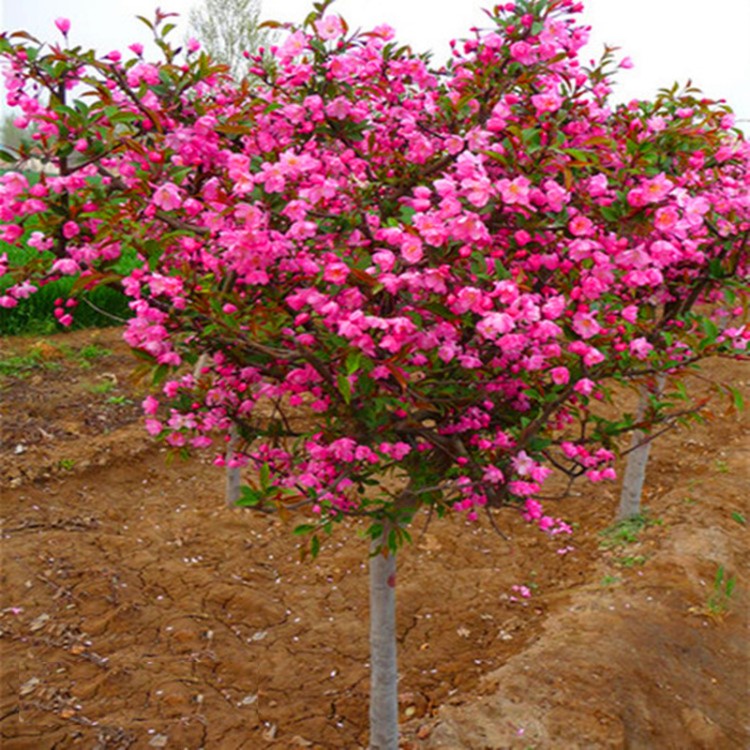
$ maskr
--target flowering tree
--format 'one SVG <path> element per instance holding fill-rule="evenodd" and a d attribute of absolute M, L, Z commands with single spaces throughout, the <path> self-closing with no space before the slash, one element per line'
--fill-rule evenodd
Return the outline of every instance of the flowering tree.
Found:
<path fill-rule="evenodd" d="M 144 402 L 147 430 L 178 450 L 214 449 L 223 463 L 222 435 L 235 425 L 242 439 L 231 459 L 253 475 L 241 503 L 305 514 L 296 531 L 310 534 L 314 554 L 321 535 L 351 516 L 368 518 L 371 539 L 372 645 L 371 747 L 398 747 L 394 624 L 395 553 L 419 509 L 477 515 L 513 506 L 551 535 L 570 531 L 564 522 L 545 513 L 538 497 L 551 467 L 596 481 L 613 478 L 617 436 L 690 413 L 695 406 L 679 383 L 656 390 L 638 421 L 606 404 L 616 386 L 646 387 L 664 374 L 677 375 L 708 355 L 745 351 L 749 332 L 736 322 L 748 264 L 750 148 L 733 127 L 730 110 L 686 91 L 661 91 L 655 100 L 613 108 L 607 103 L 615 63 L 610 52 L 589 69 L 577 58 L 588 32 L 572 20 L 581 5 L 571 0 L 518 0 L 488 13 L 491 28 L 456 46 L 450 63 L 431 71 L 427 58 L 395 44 L 389 26 L 353 35 L 325 1 L 250 71 L 256 80 L 236 82 L 193 45 L 182 55 L 170 47 L 163 13 L 153 26 L 165 59 L 146 63 L 139 45 L 103 56 L 57 44 L 48 48 L 23 33 L 2 37 L 9 103 L 22 108 L 17 126 L 35 125 L 33 156 L 57 167 L 34 182 L 19 170 L 0 176 L 1 239 L 39 249 L 31 263 L 2 265 L 17 280 L 0 299 L 9 308 L 61 274 L 77 274 L 81 289 L 118 280 L 133 301 L 124 338 L 153 372 L 158 391 Z M 67 326 L 73 309 L 61 304 L 56 317 Z M 124 276 L 115 272 L 125 256 L 136 267 Z M 57 20 L 67 44 L 70 24 Z"/>

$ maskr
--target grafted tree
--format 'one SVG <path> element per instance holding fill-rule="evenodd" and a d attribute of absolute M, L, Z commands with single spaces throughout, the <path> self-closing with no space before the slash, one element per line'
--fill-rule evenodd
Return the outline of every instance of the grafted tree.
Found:
<path fill-rule="evenodd" d="M 674 86 L 651 101 L 611 107 L 612 54 L 587 69 L 577 57 L 588 31 L 575 23 L 576 0 L 519 0 L 489 13 L 490 30 L 477 30 L 439 72 L 395 39 L 390 26 L 354 34 L 326 0 L 269 55 L 254 55 L 248 75 L 238 81 L 190 44 L 183 53 L 169 45 L 164 13 L 152 25 L 165 59 L 157 62 L 44 45 L 26 34 L 0 35 L 9 97 L 40 130 L 29 155 L 56 168 L 35 183 L 20 170 L 0 176 L 0 239 L 40 250 L 30 259 L 0 256 L 0 272 L 11 280 L 0 306 L 11 309 L 59 276 L 75 276 L 83 289 L 120 279 L 134 314 L 122 335 L 153 375 L 154 394 L 145 399 L 146 428 L 178 452 L 212 448 L 220 465 L 245 466 L 248 480 L 239 503 L 295 519 L 314 556 L 326 536 L 349 519 L 364 521 L 371 541 L 371 750 L 398 750 L 395 596 L 395 556 L 418 512 L 493 518 L 512 508 L 553 536 L 572 530 L 541 507 L 542 485 L 554 467 L 573 479 L 607 480 L 622 436 L 691 416 L 700 405 L 678 380 L 708 355 L 747 356 L 750 332 L 744 323 L 750 255 L 750 146 L 734 128 L 729 108 Z M 641 413 L 622 414 L 612 399 L 625 387 L 639 391 L 668 376 Z M 86 99 L 65 102 L 65 90 L 86 87 Z M 117 266 L 123 256 L 137 259 L 126 273 Z M 73 319 L 62 306 L 56 315 L 63 326 Z M 69 21 L 57 23 L 67 43 Z"/>

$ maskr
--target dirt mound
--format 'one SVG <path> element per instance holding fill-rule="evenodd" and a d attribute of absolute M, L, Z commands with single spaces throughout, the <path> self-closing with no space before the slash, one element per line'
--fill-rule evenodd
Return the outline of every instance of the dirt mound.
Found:
<path fill-rule="evenodd" d="M 478 698 L 459 706 L 447 706 L 439 711 L 440 720 L 425 747 L 446 750 L 454 748 L 703 748 L 710 750 L 746 748 L 750 737 L 750 671 L 748 667 L 748 598 L 743 578 L 739 588 L 726 588 L 731 576 L 724 571 L 747 572 L 750 561 L 746 528 L 731 517 L 730 508 L 741 507 L 747 513 L 748 442 L 737 437 L 723 447 L 728 474 L 717 488 L 712 482 L 697 488 L 690 478 L 681 478 L 660 502 L 662 526 L 643 534 L 643 539 L 614 554 L 592 568 L 589 583 L 572 590 L 545 622 L 539 639 L 481 680 Z M 700 504 L 699 525 L 691 503 Z"/>
<path fill-rule="evenodd" d="M 300 562 L 301 544 L 289 533 L 295 522 L 224 507 L 221 474 L 207 458 L 167 463 L 164 449 L 147 441 L 138 419 L 142 388 L 129 378 L 133 363 L 115 331 L 73 333 L 44 342 L 6 341 L 0 380 L 2 403 L 2 564 L 0 602 L 0 729 L 3 749 L 102 748 L 355 748 L 366 744 L 368 669 L 366 543 L 334 536 L 315 562 Z M 713 747 L 741 747 L 747 740 L 742 698 L 747 686 L 746 620 L 747 452 L 747 416 L 717 419 L 693 433 L 674 432 L 657 444 L 649 496 L 652 524 L 631 531 L 631 541 L 601 534 L 614 514 L 615 488 L 581 486 L 555 510 L 576 525 L 575 551 L 561 555 L 559 540 L 545 538 L 510 511 L 498 518 L 510 541 L 484 526 L 451 519 L 415 527 L 415 543 L 400 558 L 399 589 L 401 703 L 405 747 Z M 739 582 L 731 596 L 712 600 L 718 567 Z M 712 376 L 736 382 L 748 375 L 737 363 L 717 363 Z M 512 586 L 523 582 L 535 591 L 527 605 L 511 600 Z"/>

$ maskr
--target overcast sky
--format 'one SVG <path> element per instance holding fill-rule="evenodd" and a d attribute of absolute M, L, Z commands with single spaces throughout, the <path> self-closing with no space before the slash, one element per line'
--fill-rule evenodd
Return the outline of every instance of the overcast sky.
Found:
<path fill-rule="evenodd" d="M 658 88 L 691 79 L 708 97 L 726 99 L 743 123 L 745 133 L 750 130 L 750 0 L 621 0 L 585 0 L 584 22 L 593 27 L 587 58 L 598 57 L 605 43 L 621 47 L 621 54 L 631 57 L 636 67 L 620 72 L 616 99 L 652 98 Z M 190 6 L 201 0 L 0 0 L 0 27 L 4 30 L 26 29 L 44 39 L 59 39 L 53 20 L 62 15 L 72 19 L 71 41 L 104 50 L 122 49 L 134 41 L 145 41 L 148 30 L 133 18 L 138 13 L 151 17 L 156 6 L 186 14 Z M 436 63 L 447 57 L 449 39 L 464 36 L 472 25 L 483 25 L 486 18 L 480 8 L 492 5 L 490 0 L 337 0 L 332 9 L 344 16 L 352 27 L 369 27 L 385 22 L 396 28 L 398 40 L 410 43 L 416 50 L 433 50 Z M 300 22 L 312 7 L 312 0 L 264 0 L 263 17 Z"/>

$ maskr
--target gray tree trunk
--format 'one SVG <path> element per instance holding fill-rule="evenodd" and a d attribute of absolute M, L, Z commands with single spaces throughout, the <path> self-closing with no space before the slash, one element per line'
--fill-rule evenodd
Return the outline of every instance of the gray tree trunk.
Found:
<path fill-rule="evenodd" d="M 232 425 L 229 430 L 229 440 L 226 451 L 225 486 L 225 501 L 229 507 L 233 506 L 240 497 L 241 474 L 239 468 L 229 468 L 228 463 L 233 457 L 235 448 L 239 438 L 239 433 L 236 425 Z M 200 376 L 201 371 L 207 359 L 207 354 L 201 354 L 194 368 L 193 374 L 196 379 Z"/>
<path fill-rule="evenodd" d="M 647 433 L 640 430 L 635 430 L 632 436 L 631 449 L 627 456 L 627 461 L 623 479 L 619 506 L 616 520 L 621 521 L 638 516 L 641 512 L 641 502 L 651 444 L 647 439 Z M 648 408 L 649 398 L 653 394 L 660 396 L 664 388 L 666 378 L 666 374 L 658 374 L 655 391 L 650 389 L 643 384 L 640 388 L 640 396 L 635 417 L 636 422 L 640 422 L 644 417 Z"/>
<path fill-rule="evenodd" d="M 239 432 L 236 425 L 231 425 L 229 432 L 229 441 L 227 445 L 226 457 L 227 465 L 225 472 L 225 496 L 226 502 L 228 506 L 232 507 L 240 497 L 241 473 L 239 468 L 235 467 L 231 467 L 227 464 L 234 458 L 234 451 L 239 438 Z"/>
<path fill-rule="evenodd" d="M 370 709 L 370 750 L 398 750 L 398 683 L 396 629 L 396 556 L 389 551 L 387 555 L 380 552 L 370 558 L 370 649 L 371 671 Z M 382 538 L 373 544 L 373 552 L 378 547 L 387 545 L 388 525 Z"/>

